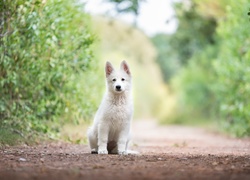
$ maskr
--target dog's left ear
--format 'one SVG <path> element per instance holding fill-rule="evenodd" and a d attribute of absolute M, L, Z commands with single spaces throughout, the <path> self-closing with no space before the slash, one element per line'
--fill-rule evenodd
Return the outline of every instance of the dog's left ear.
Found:
<path fill-rule="evenodd" d="M 131 75 L 131 72 L 130 72 L 128 64 L 127 65 L 126 61 L 122 61 L 121 64 L 120 69 L 125 71 L 128 75 Z"/>

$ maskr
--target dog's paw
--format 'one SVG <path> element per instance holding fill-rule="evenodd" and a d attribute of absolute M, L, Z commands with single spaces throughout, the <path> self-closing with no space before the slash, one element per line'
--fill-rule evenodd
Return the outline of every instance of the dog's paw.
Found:
<path fill-rule="evenodd" d="M 91 154 L 98 154 L 98 152 L 96 151 L 91 151 Z"/>
<path fill-rule="evenodd" d="M 118 154 L 121 155 L 128 155 L 127 151 L 123 150 L 125 151 L 118 150 Z"/>
<path fill-rule="evenodd" d="M 108 154 L 108 151 L 106 150 L 98 150 L 98 154 Z"/>
<path fill-rule="evenodd" d="M 95 148 L 91 149 L 91 154 L 98 154 L 97 150 L 98 149 Z"/>

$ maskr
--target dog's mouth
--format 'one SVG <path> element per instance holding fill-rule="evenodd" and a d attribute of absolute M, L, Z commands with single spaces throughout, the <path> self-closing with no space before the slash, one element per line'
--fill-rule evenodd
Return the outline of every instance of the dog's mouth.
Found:
<path fill-rule="evenodd" d="M 122 89 L 115 89 L 115 91 L 119 93 L 122 92 Z"/>

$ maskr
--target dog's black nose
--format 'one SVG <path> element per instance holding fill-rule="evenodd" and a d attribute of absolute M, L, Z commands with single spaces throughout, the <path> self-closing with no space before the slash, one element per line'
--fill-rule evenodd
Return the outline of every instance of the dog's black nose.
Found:
<path fill-rule="evenodd" d="M 121 86 L 119 85 L 117 85 L 116 88 L 117 90 L 121 90 Z"/>

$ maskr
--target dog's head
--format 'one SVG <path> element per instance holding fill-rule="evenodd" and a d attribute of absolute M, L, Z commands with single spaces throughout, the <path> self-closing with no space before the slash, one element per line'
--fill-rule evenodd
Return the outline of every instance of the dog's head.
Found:
<path fill-rule="evenodd" d="M 110 91 L 114 92 L 115 93 L 122 93 L 126 91 L 129 91 L 131 87 L 131 72 L 130 72 L 128 64 L 124 61 L 122 61 L 119 70 L 115 70 L 110 62 L 106 62 L 105 72 L 106 72 L 107 85 Z"/>

